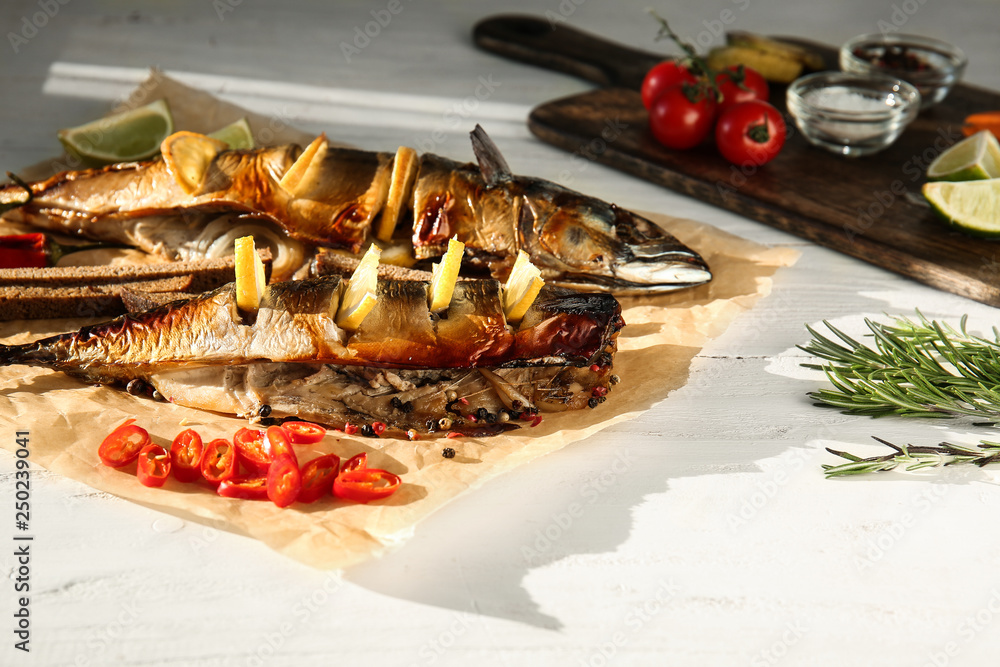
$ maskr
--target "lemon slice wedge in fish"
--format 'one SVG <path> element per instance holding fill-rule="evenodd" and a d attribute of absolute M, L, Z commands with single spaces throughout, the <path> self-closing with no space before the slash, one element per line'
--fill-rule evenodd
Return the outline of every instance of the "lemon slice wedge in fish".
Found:
<path fill-rule="evenodd" d="M 266 281 L 264 265 L 256 250 L 253 236 L 245 236 L 235 240 L 235 277 L 237 306 L 241 309 L 250 312 L 255 312 L 258 308 L 266 286 Z"/>
<path fill-rule="evenodd" d="M 377 298 L 377 288 L 378 268 L 381 251 L 377 245 L 372 244 L 357 266 L 350 279 L 341 299 L 335 323 L 340 327 L 347 330 L 356 330 L 368 314 L 375 306 Z"/>
<path fill-rule="evenodd" d="M 440 313 L 448 308 L 452 299 L 454 289 L 458 276 L 465 248 L 465 244 L 452 237 L 449 242 L 447 251 L 440 262 L 432 265 L 432 276 L 429 289 L 429 307 L 432 313 Z"/>
<path fill-rule="evenodd" d="M 514 323 L 519 322 L 537 297 L 545 282 L 540 276 L 540 270 L 531 263 L 527 254 L 523 250 L 519 250 L 517 258 L 503 289 L 503 307 L 505 316 L 509 322 Z"/>

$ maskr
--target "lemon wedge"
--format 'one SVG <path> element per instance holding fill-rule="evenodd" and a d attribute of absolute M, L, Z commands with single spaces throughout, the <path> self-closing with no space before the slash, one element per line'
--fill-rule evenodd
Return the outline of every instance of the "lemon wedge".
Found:
<path fill-rule="evenodd" d="M 67 152 L 91 163 L 106 163 L 124 162 L 150 158 L 159 151 L 161 142 L 173 132 L 174 125 L 172 115 L 166 101 L 161 99 L 148 105 L 94 121 L 77 127 L 60 130 L 57 135 Z"/>
<path fill-rule="evenodd" d="M 447 251 L 440 262 L 432 265 L 432 276 L 429 289 L 429 307 L 431 312 L 438 313 L 447 309 L 450 304 L 460 268 L 465 246 L 465 244 L 452 237 L 449 242 Z"/>
<path fill-rule="evenodd" d="M 335 323 L 340 327 L 347 330 L 356 330 L 368 314 L 375 307 L 377 296 L 377 288 L 378 268 L 381 250 L 376 244 L 372 244 L 359 263 L 348 282 L 341 299 Z"/>
<path fill-rule="evenodd" d="M 537 297 L 545 282 L 540 276 L 540 270 L 531 263 L 528 256 L 524 251 L 520 250 L 507 281 L 503 287 L 502 303 L 505 316 L 509 322 L 519 322 Z"/>
<path fill-rule="evenodd" d="M 383 242 L 388 242 L 407 203 L 418 168 L 418 155 L 413 149 L 405 146 L 399 146 L 393 164 L 385 207 L 383 208 L 376 237 Z"/>
<path fill-rule="evenodd" d="M 218 130 L 207 135 L 211 138 L 225 142 L 230 149 L 237 150 L 251 149 L 255 147 L 255 143 L 251 129 L 246 117 L 243 117 L 238 120 Z"/>
<path fill-rule="evenodd" d="M 225 142 L 195 132 L 181 131 L 170 135 L 161 143 L 161 151 L 168 170 L 186 194 L 195 194 L 200 190 L 215 156 L 229 148 Z"/>
<path fill-rule="evenodd" d="M 236 292 L 237 306 L 243 311 L 255 312 L 258 308 L 266 286 L 265 269 L 262 261 L 256 250 L 253 236 L 246 236 L 235 239 L 235 260 Z"/>
<path fill-rule="evenodd" d="M 298 196 L 308 191 L 317 181 L 321 163 L 329 147 L 325 134 L 321 134 L 308 145 L 279 181 L 279 185 L 291 195 Z"/>

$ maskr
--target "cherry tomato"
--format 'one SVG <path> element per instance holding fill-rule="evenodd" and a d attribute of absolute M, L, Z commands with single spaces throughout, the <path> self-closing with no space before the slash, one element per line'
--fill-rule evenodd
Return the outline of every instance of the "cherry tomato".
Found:
<path fill-rule="evenodd" d="M 254 500 L 267 500 L 267 476 L 255 473 L 253 474 L 235 476 L 227 480 L 223 480 L 217 488 L 218 495 L 229 498 L 234 498 Z"/>
<path fill-rule="evenodd" d="M 400 478 L 394 474 L 381 469 L 366 468 L 341 473 L 334 481 L 333 486 L 334 495 L 340 498 L 363 503 L 384 498 L 394 493 L 401 484 Z"/>
<path fill-rule="evenodd" d="M 135 460 L 143 448 L 151 442 L 148 432 L 144 429 L 134 424 L 135 419 L 129 419 L 112 431 L 102 442 L 98 450 L 98 454 L 101 460 L 105 465 L 116 468 L 124 466 Z"/>
<path fill-rule="evenodd" d="M 333 482 L 339 472 L 340 458 L 334 454 L 328 454 L 310 460 L 301 470 L 301 489 L 298 496 L 298 501 L 305 503 L 310 503 L 314 502 L 323 496 L 331 493 Z"/>
<path fill-rule="evenodd" d="M 772 160 L 780 151 L 785 142 L 786 126 L 779 112 L 769 103 L 756 100 L 742 103 L 730 109 L 721 116 L 716 128 L 716 143 L 720 152 L 728 161 L 741 166 L 760 166 Z"/>
<path fill-rule="evenodd" d="M 235 447 L 227 440 L 219 438 L 211 441 L 206 448 L 201 465 L 202 476 L 211 484 L 217 484 L 236 475 L 236 462 Z"/>
<path fill-rule="evenodd" d="M 191 482 L 201 477 L 201 463 L 204 453 L 204 447 L 202 439 L 198 433 L 191 429 L 187 429 L 178 434 L 173 441 L 170 451 L 171 469 L 175 478 L 182 482 Z"/>
<path fill-rule="evenodd" d="M 283 423 L 281 426 L 288 434 L 293 444 L 312 444 L 320 441 L 325 437 L 326 431 L 323 427 L 309 422 L 297 421 L 289 421 Z"/>
<path fill-rule="evenodd" d="M 294 502 L 297 498 L 302 487 L 301 474 L 297 462 L 294 457 L 287 454 L 282 454 L 273 460 L 268 470 L 266 485 L 266 495 L 277 507 L 286 507 Z"/>
<path fill-rule="evenodd" d="M 238 462 L 248 469 L 265 474 L 273 458 L 265 446 L 265 437 L 264 432 L 257 429 L 241 428 L 234 434 L 233 443 L 236 449 L 236 455 Z"/>
<path fill-rule="evenodd" d="M 297 462 L 297 457 L 292 446 L 292 442 L 287 431 L 282 426 L 271 426 L 266 429 L 264 440 L 264 447 L 270 457 L 272 463 L 280 456 L 285 455 L 291 456 Z"/>
<path fill-rule="evenodd" d="M 685 67 L 676 61 L 668 60 L 653 66 L 646 75 L 642 83 L 641 94 L 644 107 L 648 110 L 659 95 L 672 86 L 684 83 L 696 83 L 696 77 Z"/>
<path fill-rule="evenodd" d="M 171 471 L 171 456 L 162 446 L 150 443 L 143 447 L 138 456 L 137 477 L 142 484 L 148 487 L 162 487 L 166 481 Z"/>
<path fill-rule="evenodd" d="M 656 99 L 649 111 L 651 130 L 656 139 L 663 145 L 669 148 L 681 150 L 692 148 L 702 142 L 712 130 L 716 109 L 716 104 L 713 92 L 702 88 L 683 85 L 677 85 L 666 90 Z"/>
<path fill-rule="evenodd" d="M 769 100 L 769 89 L 767 81 L 756 71 L 742 65 L 732 66 L 717 74 L 715 80 L 722 97 L 718 104 L 718 115 L 722 114 L 727 110 L 740 103 L 756 99 L 766 102 Z"/>

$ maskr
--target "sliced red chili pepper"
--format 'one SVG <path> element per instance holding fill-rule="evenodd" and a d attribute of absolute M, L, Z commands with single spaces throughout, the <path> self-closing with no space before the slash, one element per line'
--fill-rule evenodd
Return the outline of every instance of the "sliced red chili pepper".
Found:
<path fill-rule="evenodd" d="M 356 470 L 367 468 L 367 454 L 365 451 L 350 458 L 340 469 L 340 474 Z"/>
<path fill-rule="evenodd" d="M 171 469 L 175 478 L 182 482 L 191 482 L 201 478 L 201 463 L 205 450 L 202 439 L 198 433 L 192 429 L 187 429 L 178 434 L 173 441 L 170 452 Z"/>
<path fill-rule="evenodd" d="M 282 427 L 278 426 L 272 426 L 267 428 L 264 438 L 264 449 L 268 454 L 272 463 L 279 457 L 285 455 L 291 456 L 297 465 L 297 457 L 292 446 L 292 443 L 287 431 Z"/>
<path fill-rule="evenodd" d="M 237 460 L 248 469 L 261 473 L 266 473 L 272 458 L 264 443 L 265 436 L 263 431 L 257 429 L 241 428 L 235 433 L 233 441 L 235 446 Z"/>
<path fill-rule="evenodd" d="M 166 481 L 171 471 L 171 460 L 170 455 L 162 446 L 154 444 L 148 444 L 141 449 L 138 456 L 137 479 L 144 485 L 148 487 L 162 487 Z"/>
<path fill-rule="evenodd" d="M 294 502 L 297 498 L 302 486 L 301 474 L 295 458 L 286 454 L 282 454 L 273 460 L 268 470 L 266 488 L 267 497 L 279 507 L 286 507 Z"/>
<path fill-rule="evenodd" d="M 218 495 L 229 498 L 234 498 L 254 500 L 264 500 L 268 499 L 267 490 L 267 476 L 260 474 L 252 474 L 235 476 L 221 482 L 217 488 Z"/>
<path fill-rule="evenodd" d="M 235 447 L 227 440 L 219 438 L 211 441 L 206 448 L 201 465 L 202 476 L 211 484 L 218 484 L 235 476 L 236 472 L 236 462 Z"/>
<path fill-rule="evenodd" d="M 331 493 L 333 482 L 339 471 L 340 457 L 334 454 L 327 454 L 310 460 L 301 470 L 301 489 L 298 495 L 298 501 L 305 503 L 310 503 L 314 502 L 323 496 Z"/>
<path fill-rule="evenodd" d="M 31 234 L 12 235 L 0 237 L 0 268 L 42 268 L 50 266 L 50 259 L 46 243 L 46 236 L 41 233 L 29 233 Z"/>
<path fill-rule="evenodd" d="M 116 468 L 124 466 L 136 460 L 142 448 L 151 443 L 148 431 L 138 426 L 134 425 L 135 419 L 128 419 L 109 434 L 102 442 L 98 450 L 98 454 L 101 460 L 105 465 Z"/>
<path fill-rule="evenodd" d="M 333 488 L 334 495 L 340 498 L 363 503 L 384 498 L 394 493 L 402 482 L 397 475 L 381 469 L 366 468 L 341 473 L 334 481 Z"/>
<path fill-rule="evenodd" d="M 293 444 L 312 444 L 320 441 L 325 437 L 326 431 L 323 427 L 309 422 L 297 421 L 288 421 L 280 425 L 285 430 Z"/>

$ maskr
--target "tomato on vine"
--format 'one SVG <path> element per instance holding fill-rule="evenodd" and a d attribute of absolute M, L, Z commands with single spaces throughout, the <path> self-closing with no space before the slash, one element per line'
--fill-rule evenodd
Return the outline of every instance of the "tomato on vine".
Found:
<path fill-rule="evenodd" d="M 656 99 L 649 111 L 651 130 L 657 141 L 669 148 L 681 150 L 692 148 L 702 142 L 711 132 L 716 112 L 716 103 L 713 91 L 702 86 L 683 84 L 670 87 Z"/>
<path fill-rule="evenodd" d="M 715 75 L 715 82 L 721 97 L 719 104 L 719 115 L 738 104 L 757 99 L 765 102 L 769 101 L 769 89 L 768 84 L 764 77 L 756 71 L 742 65 L 728 67 Z"/>
<path fill-rule="evenodd" d="M 772 160 L 780 151 L 784 144 L 786 136 L 786 124 L 777 109 L 768 103 L 758 100 L 752 100 L 732 107 L 720 116 L 715 133 L 716 143 L 720 153 L 729 161 L 740 166 L 760 166 Z"/>
<path fill-rule="evenodd" d="M 649 110 L 657 98 L 670 87 L 686 83 L 694 84 L 697 80 L 694 74 L 685 66 L 674 60 L 668 60 L 653 66 L 647 73 L 641 87 L 641 94 L 644 107 Z"/>

